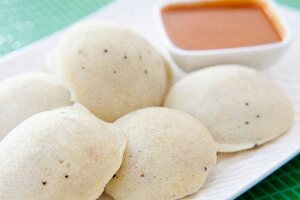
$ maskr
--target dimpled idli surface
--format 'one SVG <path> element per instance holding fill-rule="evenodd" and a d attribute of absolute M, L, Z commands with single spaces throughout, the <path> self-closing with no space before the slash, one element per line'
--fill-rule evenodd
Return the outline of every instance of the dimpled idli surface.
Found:
<path fill-rule="evenodd" d="M 218 146 L 219 152 L 232 152 L 251 148 L 264 143 L 273 139 L 288 131 L 293 122 L 293 111 L 291 103 L 284 93 L 274 83 L 261 73 L 253 69 L 237 65 L 224 65 L 220 66 L 216 66 L 194 72 L 185 77 L 173 86 L 168 95 L 165 102 L 165 106 L 187 112 L 200 120 L 209 130 Z"/>
<path fill-rule="evenodd" d="M 135 32 L 119 25 L 115 25 L 104 22 L 84 22 L 70 29 L 64 36 L 60 44 L 60 67 L 59 71 L 60 77 L 68 83 L 74 95 L 75 101 L 84 105 L 93 113 L 98 117 L 106 121 L 113 121 L 125 114 L 131 111 L 141 108 L 151 106 L 158 106 L 162 104 L 170 82 L 170 72 L 160 54 L 143 38 Z"/>
<path fill-rule="evenodd" d="M 208 130 L 195 118 L 183 112 L 167 108 L 145 108 L 128 114 L 117 120 L 115 124 L 123 130 L 127 139 L 127 146 L 125 151 L 122 165 L 120 169 L 106 187 L 106 192 L 116 200 L 170 200 L 177 199 L 197 191 L 201 188 L 204 183 L 209 172 L 216 162 L 216 146 Z"/>
<path fill-rule="evenodd" d="M 126 143 L 125 137 L 120 130 L 113 125 L 100 120 L 82 106 L 77 104 L 73 106 L 45 112 L 40 113 L 29 118 L 18 126 L 4 138 L 0 144 L 0 199 L 11 200 L 49 200 L 94 200 L 98 198 L 103 191 L 106 184 L 120 167 Z"/>
<path fill-rule="evenodd" d="M 20 123 L 24 120 L 33 115 L 40 112 L 45 111 L 51 110 L 59 107 L 71 105 L 72 104 L 70 92 L 68 88 L 61 82 L 53 76 L 45 73 L 30 73 L 10 78 L 1 82 L 0 83 L 0 140 L 10 131 Z"/>

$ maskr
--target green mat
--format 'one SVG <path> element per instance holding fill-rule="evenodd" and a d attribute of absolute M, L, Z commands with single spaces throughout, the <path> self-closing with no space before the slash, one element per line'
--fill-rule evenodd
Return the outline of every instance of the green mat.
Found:
<path fill-rule="evenodd" d="M 277 2 L 288 5 L 289 6 L 296 8 L 300 8 L 300 0 L 276 0 Z"/>
<path fill-rule="evenodd" d="M 58 30 L 80 19 L 105 5 L 113 0 L 0 0 L 0 55 L 4 55 L 14 50 L 21 48 Z"/>
<path fill-rule="evenodd" d="M 278 170 L 265 179 L 248 191 L 238 198 L 236 199 L 239 200 L 295 200 L 300 200 L 300 155 L 299 155 Z"/>
<path fill-rule="evenodd" d="M 54 32 L 76 21 L 109 3 L 113 0 L 0 0 L 0 56 L 21 48 Z M 255 199 L 260 200 L 300 200 L 300 155 L 299 155 L 260 183 L 238 198 L 238 200 L 251 200 Z M 300 0 L 279 0 L 277 1 L 296 8 L 300 8 Z"/>

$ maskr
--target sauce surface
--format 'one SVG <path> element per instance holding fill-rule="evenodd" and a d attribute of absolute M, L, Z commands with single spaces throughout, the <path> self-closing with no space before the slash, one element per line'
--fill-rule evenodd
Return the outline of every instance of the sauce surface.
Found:
<path fill-rule="evenodd" d="M 268 16 L 261 5 L 259 5 L 253 2 L 241 2 L 237 3 L 223 2 L 210 2 L 202 3 L 184 4 L 175 4 L 164 7 L 162 11 L 162 16 L 167 33 L 174 45 L 180 48 L 188 50 L 202 50 L 219 49 L 259 45 L 273 43 L 281 41 L 281 37 L 272 21 Z"/>

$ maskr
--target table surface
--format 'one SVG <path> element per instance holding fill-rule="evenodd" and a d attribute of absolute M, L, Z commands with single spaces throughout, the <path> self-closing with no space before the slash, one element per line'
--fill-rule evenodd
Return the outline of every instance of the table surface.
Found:
<path fill-rule="evenodd" d="M 0 56 L 7 54 L 15 50 L 23 47 L 71 24 L 111 2 L 112 0 L 34 0 L 0 0 Z M 292 160 L 248 191 L 238 198 L 240 200 L 250 200 L 254 199 L 263 200 L 300 200 L 300 154 Z M 300 8 L 300 0 L 277 0 L 277 2 L 296 8 Z"/>

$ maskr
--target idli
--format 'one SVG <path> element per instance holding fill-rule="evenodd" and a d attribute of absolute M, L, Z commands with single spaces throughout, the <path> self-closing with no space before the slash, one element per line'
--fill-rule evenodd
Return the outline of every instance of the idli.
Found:
<path fill-rule="evenodd" d="M 126 143 L 125 138 L 121 131 L 113 125 L 102 121 L 93 115 L 81 105 L 76 105 L 71 107 L 62 108 L 37 114 L 29 118 L 14 129 L 4 138 L 0 144 L 0 199 L 7 200 L 48 200 L 93 200 L 98 198 L 103 191 L 106 184 L 112 177 L 120 167 Z"/>
<path fill-rule="evenodd" d="M 209 172 L 216 162 L 216 146 L 208 130 L 203 126 L 201 122 L 188 114 L 176 110 L 165 108 L 145 108 L 128 114 L 117 120 L 115 124 L 123 130 L 127 139 L 127 146 L 125 151 L 122 165 L 120 169 L 106 187 L 106 192 L 116 200 L 172 200 L 177 199 L 198 191 L 203 185 Z"/>
<path fill-rule="evenodd" d="M 253 69 L 237 65 L 223 65 L 211 67 L 194 72 L 185 77 L 173 86 L 168 95 L 165 102 L 165 106 L 187 112 L 200 120 L 209 130 L 218 146 L 218 151 L 223 152 L 231 152 L 238 151 L 255 147 L 273 139 L 288 131 L 293 122 L 293 109 L 290 101 L 280 88 L 277 86 L 263 74 Z"/>
<path fill-rule="evenodd" d="M 165 96 L 170 82 L 170 70 L 162 57 L 145 39 L 135 32 L 119 25 L 111 24 L 104 22 L 84 22 L 70 29 L 64 36 L 59 46 L 60 56 L 60 62 L 59 75 L 70 87 L 74 96 L 74 100 L 82 104 L 98 117 L 106 121 L 111 122 L 125 114 L 140 108 L 152 106 L 160 106 L 163 102 Z"/>
<path fill-rule="evenodd" d="M 70 92 L 66 86 L 53 76 L 49 75 L 45 73 L 30 73 L 10 78 L 1 82 L 0 85 L 0 140 L 9 132 L 16 126 L 24 120 L 33 115 L 40 112 L 45 111 L 64 106 L 67 106 L 72 104 Z"/>

